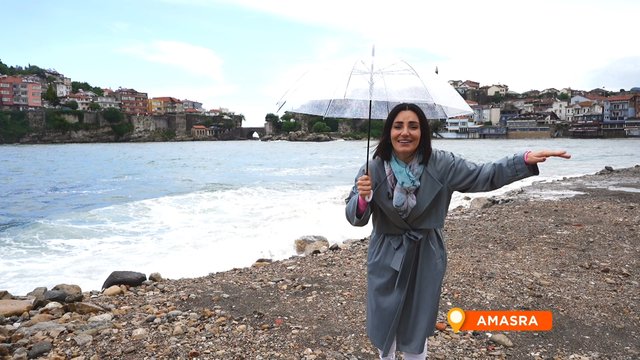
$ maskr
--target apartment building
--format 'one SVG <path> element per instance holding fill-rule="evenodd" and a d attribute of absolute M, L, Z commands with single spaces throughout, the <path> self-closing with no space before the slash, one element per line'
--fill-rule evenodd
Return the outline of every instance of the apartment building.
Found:
<path fill-rule="evenodd" d="M 142 93 L 135 90 L 131 89 L 120 88 L 114 92 L 115 97 L 118 102 L 120 102 L 121 109 L 124 113 L 129 114 L 133 114 L 137 115 L 142 114 L 149 114 L 148 105 L 148 97 L 147 93 Z"/>
<path fill-rule="evenodd" d="M 625 95 L 619 95 L 606 98 L 604 105 L 604 122 L 610 122 L 623 121 L 630 118 L 634 118 L 638 116 L 637 111 L 640 106 L 640 94 L 627 94 Z"/>
<path fill-rule="evenodd" d="M 184 109 L 182 101 L 176 98 L 170 97 L 155 97 L 148 100 L 148 109 L 149 113 L 155 114 L 174 113 L 183 113 Z"/>
<path fill-rule="evenodd" d="M 0 75 L 0 107 L 18 110 L 27 110 L 42 107 L 42 102 L 41 98 L 42 92 L 42 87 L 37 77 L 27 76 L 14 76 Z"/>
<path fill-rule="evenodd" d="M 87 92 L 81 91 L 77 93 L 71 93 L 64 97 L 60 98 L 61 105 L 67 103 L 71 101 L 75 101 L 78 105 L 77 110 L 85 111 L 89 110 L 89 106 L 93 101 L 93 99 L 96 95 L 92 92 Z"/>

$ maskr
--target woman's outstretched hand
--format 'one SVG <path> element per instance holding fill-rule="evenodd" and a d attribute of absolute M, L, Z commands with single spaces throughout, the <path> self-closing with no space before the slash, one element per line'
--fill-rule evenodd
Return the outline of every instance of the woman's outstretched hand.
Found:
<path fill-rule="evenodd" d="M 559 157 L 567 159 L 571 158 L 570 154 L 563 150 L 540 150 L 538 151 L 532 151 L 528 153 L 526 157 L 526 161 L 527 165 L 531 165 L 546 161 L 547 158 L 552 157 Z"/>

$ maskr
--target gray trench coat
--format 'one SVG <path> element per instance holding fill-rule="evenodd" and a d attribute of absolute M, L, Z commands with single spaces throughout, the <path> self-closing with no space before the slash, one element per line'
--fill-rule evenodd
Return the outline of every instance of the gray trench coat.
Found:
<path fill-rule="evenodd" d="M 438 311 L 441 288 L 447 262 L 446 248 L 442 231 L 453 192 L 480 192 L 494 190 L 510 183 L 539 173 L 536 165 L 527 166 L 524 161 L 524 153 L 507 157 L 491 163 L 477 164 L 467 161 L 449 152 L 434 149 L 420 181 L 420 186 L 416 193 L 416 205 L 405 219 L 401 218 L 392 205 L 392 192 L 385 177 L 383 161 L 378 157 L 370 162 L 369 171 L 374 190 L 372 200 L 361 218 L 356 217 L 358 192 L 355 184 L 347 199 L 346 217 L 353 226 L 365 226 L 373 215 L 373 225 L 368 252 L 367 277 L 367 332 L 374 346 L 383 351 L 385 357 L 395 338 L 398 351 L 418 354 L 423 351 L 426 340 L 433 332 Z M 364 172 L 364 165 L 356 177 L 360 177 Z"/>

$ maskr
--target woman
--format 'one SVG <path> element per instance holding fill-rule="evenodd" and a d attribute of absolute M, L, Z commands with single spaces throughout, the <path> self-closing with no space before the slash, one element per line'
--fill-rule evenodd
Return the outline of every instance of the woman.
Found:
<path fill-rule="evenodd" d="M 417 105 L 404 103 L 394 107 L 386 120 L 382 134 L 369 166 L 369 174 L 365 174 L 363 167 L 347 200 L 346 217 L 353 226 L 365 226 L 373 215 L 373 224 L 368 253 L 367 332 L 372 342 L 379 350 L 381 359 L 395 359 L 395 348 L 404 353 L 404 359 L 426 359 L 426 340 L 433 332 L 437 316 L 441 287 L 447 262 L 446 251 L 442 229 L 453 192 L 480 192 L 494 190 L 510 183 L 539 173 L 537 164 L 552 156 L 571 158 L 565 151 L 537 151 L 518 154 L 488 164 L 475 164 L 446 151 L 431 150 L 431 131 L 425 115 Z"/>

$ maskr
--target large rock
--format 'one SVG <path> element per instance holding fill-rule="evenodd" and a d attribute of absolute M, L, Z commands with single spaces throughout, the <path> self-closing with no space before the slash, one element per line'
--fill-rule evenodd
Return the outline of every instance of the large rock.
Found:
<path fill-rule="evenodd" d="M 82 291 L 80 286 L 76 285 L 62 284 L 57 284 L 52 290 L 58 291 L 62 291 L 66 296 L 64 300 L 65 303 L 69 303 L 78 302 L 83 300 L 83 296 Z"/>
<path fill-rule="evenodd" d="M 37 287 L 32 291 L 27 294 L 27 297 L 34 298 L 34 308 L 37 309 L 42 307 L 46 305 L 48 302 L 45 298 L 45 293 L 49 290 L 45 287 Z"/>
<path fill-rule="evenodd" d="M 13 297 L 8 291 L 4 290 L 0 290 L 0 300 L 6 300 L 13 299 Z"/>
<path fill-rule="evenodd" d="M 33 305 L 31 300 L 16 300 L 6 299 L 4 300 L 0 300 L 0 315 L 3 316 L 8 317 L 16 315 L 18 316 L 32 309 Z"/>
<path fill-rule="evenodd" d="M 78 302 L 83 300 L 83 296 L 81 288 L 77 285 L 60 284 L 47 291 L 46 288 L 38 288 L 29 294 L 35 297 L 34 305 L 37 309 L 43 306 L 48 302 L 53 301 L 61 303 L 69 303 Z"/>
<path fill-rule="evenodd" d="M 114 285 L 140 286 L 143 282 L 147 280 L 146 275 L 142 273 L 130 271 L 113 271 L 109 276 L 103 284 L 102 289 L 108 288 Z"/>
<path fill-rule="evenodd" d="M 329 248 L 329 243 L 327 239 L 322 236 L 304 236 L 296 240 L 295 241 L 295 249 L 298 255 L 299 254 L 309 255 L 315 252 L 321 252 Z"/>

